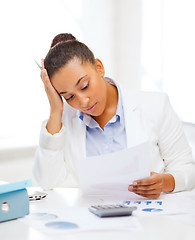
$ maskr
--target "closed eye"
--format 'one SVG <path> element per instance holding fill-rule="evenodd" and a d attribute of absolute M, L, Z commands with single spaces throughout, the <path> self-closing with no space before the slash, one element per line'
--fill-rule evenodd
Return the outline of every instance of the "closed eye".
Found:
<path fill-rule="evenodd" d="M 66 99 L 66 101 L 68 101 L 72 99 L 73 98 L 73 94 L 72 96 Z"/>
<path fill-rule="evenodd" d="M 67 101 L 71 100 L 74 96 L 73 94 L 72 96 L 71 96 L 65 100 Z M 89 82 L 85 87 L 80 90 L 84 90 L 88 88 L 89 84 Z"/>
<path fill-rule="evenodd" d="M 84 90 L 88 88 L 89 84 L 88 84 L 83 88 L 80 90 Z"/>

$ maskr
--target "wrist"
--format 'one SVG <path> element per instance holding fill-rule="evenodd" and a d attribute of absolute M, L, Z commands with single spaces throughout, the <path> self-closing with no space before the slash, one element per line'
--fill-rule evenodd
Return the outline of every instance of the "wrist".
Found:
<path fill-rule="evenodd" d="M 163 180 L 163 192 L 170 192 L 174 191 L 175 185 L 175 181 L 174 177 L 170 174 L 162 174 Z"/>
<path fill-rule="evenodd" d="M 60 118 L 61 119 L 62 118 L 63 110 L 62 108 L 62 110 L 58 109 L 50 109 L 50 118 Z"/>
<path fill-rule="evenodd" d="M 62 114 L 58 113 L 59 114 L 55 113 L 50 113 L 50 116 L 47 123 L 46 128 L 49 133 L 53 135 L 60 132 L 60 131 L 62 127 Z"/>

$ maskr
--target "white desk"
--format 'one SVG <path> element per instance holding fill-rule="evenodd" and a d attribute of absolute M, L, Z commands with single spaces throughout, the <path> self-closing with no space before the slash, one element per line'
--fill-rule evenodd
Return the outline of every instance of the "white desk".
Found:
<path fill-rule="evenodd" d="M 110 231 L 103 230 L 97 231 L 98 230 L 84 232 L 68 233 L 52 235 L 40 231 L 24 223 L 20 220 L 16 220 L 0 223 L 0 240 L 12 240 L 16 239 L 23 240 L 51 240 L 55 239 L 78 240 L 97 240 L 95 239 L 107 240 L 111 239 L 113 240 L 118 239 L 122 240 L 139 239 L 145 240 L 149 239 L 151 240 L 155 239 L 162 240 L 168 239 L 175 240 L 195 240 L 195 190 L 191 193 L 181 193 L 181 198 L 186 199 L 186 204 L 194 207 L 193 213 L 187 210 L 186 214 L 182 215 L 179 214 L 175 216 L 158 215 L 136 216 L 142 227 L 141 230 L 130 231 L 117 229 Z M 30 202 L 30 208 L 31 212 L 36 211 L 43 212 L 49 209 L 63 209 L 63 207 L 87 207 L 91 204 L 95 204 L 93 201 L 84 199 L 81 195 L 79 189 L 56 189 L 52 191 L 48 191 L 48 195 L 45 199 L 38 201 Z M 180 196 L 179 194 L 169 194 L 168 198 L 173 199 Z M 165 197 L 167 201 L 167 196 L 165 196 Z M 179 200 L 177 204 L 180 204 Z"/>

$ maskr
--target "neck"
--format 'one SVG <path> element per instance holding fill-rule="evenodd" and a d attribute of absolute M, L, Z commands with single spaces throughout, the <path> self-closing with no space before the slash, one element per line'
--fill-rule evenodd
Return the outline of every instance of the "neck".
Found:
<path fill-rule="evenodd" d="M 95 116 L 93 117 L 98 123 L 103 130 L 104 128 L 104 127 L 107 123 L 116 113 L 117 106 L 118 102 L 118 92 L 116 86 L 115 86 L 111 84 L 105 80 L 106 81 L 107 91 L 107 100 L 104 112 L 99 116 Z"/>
<path fill-rule="evenodd" d="M 107 100 L 105 109 L 104 113 L 107 115 L 108 114 L 110 114 L 114 116 L 116 113 L 117 106 L 118 102 L 118 92 L 116 86 L 111 84 L 107 82 L 106 81 L 107 87 Z"/>

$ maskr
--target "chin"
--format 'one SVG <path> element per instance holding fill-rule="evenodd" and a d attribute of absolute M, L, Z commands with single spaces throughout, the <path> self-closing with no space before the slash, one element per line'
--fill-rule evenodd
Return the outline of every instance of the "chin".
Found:
<path fill-rule="evenodd" d="M 89 115 L 96 117 L 98 117 L 102 115 L 104 111 L 97 111 L 92 113 Z"/>
<path fill-rule="evenodd" d="M 97 114 L 94 113 L 90 114 L 90 116 L 95 117 L 97 117 L 101 115 L 102 114 Z"/>

